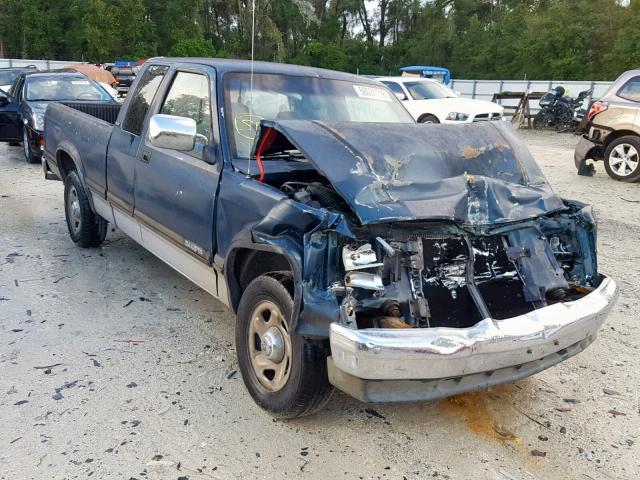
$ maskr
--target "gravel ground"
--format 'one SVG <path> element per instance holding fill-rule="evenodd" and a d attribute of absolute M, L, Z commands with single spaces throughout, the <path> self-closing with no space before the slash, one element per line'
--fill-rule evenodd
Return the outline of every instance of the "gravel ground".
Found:
<path fill-rule="evenodd" d="M 102 249 L 80 250 L 69 240 L 64 220 L 61 182 L 45 182 L 40 167 L 24 164 L 18 147 L 0 147 L 0 479 L 146 479 L 309 478 L 422 479 L 429 477 L 452 479 L 635 479 L 640 477 L 640 432 L 638 326 L 640 304 L 638 300 L 640 217 L 640 185 L 613 182 L 599 164 L 595 178 L 576 177 L 572 157 L 576 136 L 524 132 L 525 139 L 553 185 L 562 196 L 595 204 L 600 223 L 599 245 L 601 269 L 620 281 L 621 295 L 597 341 L 584 353 L 522 382 L 430 403 L 402 405 L 364 405 L 338 391 L 320 415 L 292 421 L 275 421 L 253 404 L 237 372 L 233 342 L 233 317 L 223 306 L 117 231 L 110 233 Z"/>

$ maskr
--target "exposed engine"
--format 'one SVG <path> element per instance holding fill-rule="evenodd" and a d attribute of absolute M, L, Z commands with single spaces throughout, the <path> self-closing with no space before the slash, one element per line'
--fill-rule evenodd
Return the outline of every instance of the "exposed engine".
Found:
<path fill-rule="evenodd" d="M 312 206 L 316 208 L 326 208 L 340 212 L 344 212 L 349 210 L 343 199 L 337 194 L 333 188 L 318 181 L 310 182 L 288 181 L 280 187 L 283 192 L 291 197 L 298 202 Z"/>
<path fill-rule="evenodd" d="M 595 259 L 584 252 L 594 251 L 594 221 L 590 208 L 567 202 L 567 212 L 484 231 L 464 229 L 452 223 L 411 222 L 352 227 L 357 239 L 339 237 L 340 255 L 335 261 L 343 265 L 331 287 L 340 305 L 340 321 L 355 328 L 413 328 L 446 327 L 463 328 L 473 326 L 484 318 L 503 319 L 523 314 L 556 302 L 580 297 L 592 290 L 599 281 Z M 323 207 L 350 216 L 349 208 L 331 186 L 316 182 L 287 182 L 280 188 L 296 201 L 318 208 Z"/>

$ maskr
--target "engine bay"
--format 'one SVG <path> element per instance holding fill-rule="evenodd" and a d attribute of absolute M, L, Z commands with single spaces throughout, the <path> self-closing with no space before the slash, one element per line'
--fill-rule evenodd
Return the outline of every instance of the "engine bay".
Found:
<path fill-rule="evenodd" d="M 555 232 L 548 239 L 544 234 L 537 236 L 534 250 L 513 242 L 518 235 L 500 235 L 478 236 L 455 232 L 450 234 L 425 232 L 401 237 L 377 237 L 366 243 L 346 243 L 342 250 L 342 261 L 345 271 L 344 282 L 335 288 L 340 297 L 342 321 L 356 328 L 426 328 L 439 327 L 468 328 L 486 318 L 499 320 L 521 315 L 557 302 L 579 299 L 598 285 L 598 277 L 584 274 L 593 267 L 586 265 L 577 242 L 566 243 L 567 237 Z"/>
<path fill-rule="evenodd" d="M 331 287 L 340 306 L 340 321 L 355 328 L 429 328 L 436 327 L 469 328 L 487 317 L 499 320 L 521 315 L 557 302 L 578 299 L 597 287 L 598 278 L 594 257 L 588 254 L 595 242 L 591 209 L 569 202 L 565 212 L 488 232 L 472 232 L 450 223 L 411 222 L 365 226 L 352 225 L 358 240 L 341 237 L 338 241 L 342 254 L 332 260 L 341 265 Z M 316 208 L 325 208 L 350 216 L 348 207 L 331 186 L 317 181 L 309 182 L 287 181 L 280 188 L 294 200 Z"/>

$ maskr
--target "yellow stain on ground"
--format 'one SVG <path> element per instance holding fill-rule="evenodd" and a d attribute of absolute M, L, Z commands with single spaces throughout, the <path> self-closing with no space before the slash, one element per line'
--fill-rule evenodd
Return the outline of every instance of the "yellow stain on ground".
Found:
<path fill-rule="evenodd" d="M 510 430 L 505 424 L 505 410 L 498 408 L 500 403 L 495 395 L 487 391 L 469 393 L 447 398 L 441 401 L 441 408 L 448 413 L 457 417 L 462 416 L 465 420 L 466 426 L 475 433 L 483 437 L 495 440 L 502 443 L 509 443 L 518 444 L 522 443 L 522 439 Z"/>

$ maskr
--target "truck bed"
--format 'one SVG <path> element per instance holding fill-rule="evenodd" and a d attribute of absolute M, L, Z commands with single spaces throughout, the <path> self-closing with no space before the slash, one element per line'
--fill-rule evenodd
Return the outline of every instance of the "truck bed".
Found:
<path fill-rule="evenodd" d="M 83 175 L 87 186 L 102 194 L 106 191 L 106 156 L 110 138 L 121 107 L 119 104 L 92 102 L 66 102 L 64 103 L 54 103 L 48 106 L 45 116 L 45 148 L 44 155 L 56 175 L 61 171 L 63 160 L 59 158 L 58 151 L 63 149 L 71 158 Z"/>
<path fill-rule="evenodd" d="M 94 117 L 105 121 L 113 125 L 116 121 L 122 105 L 118 104 L 91 103 L 87 102 L 60 102 L 60 103 L 76 110 L 90 115 Z"/>

